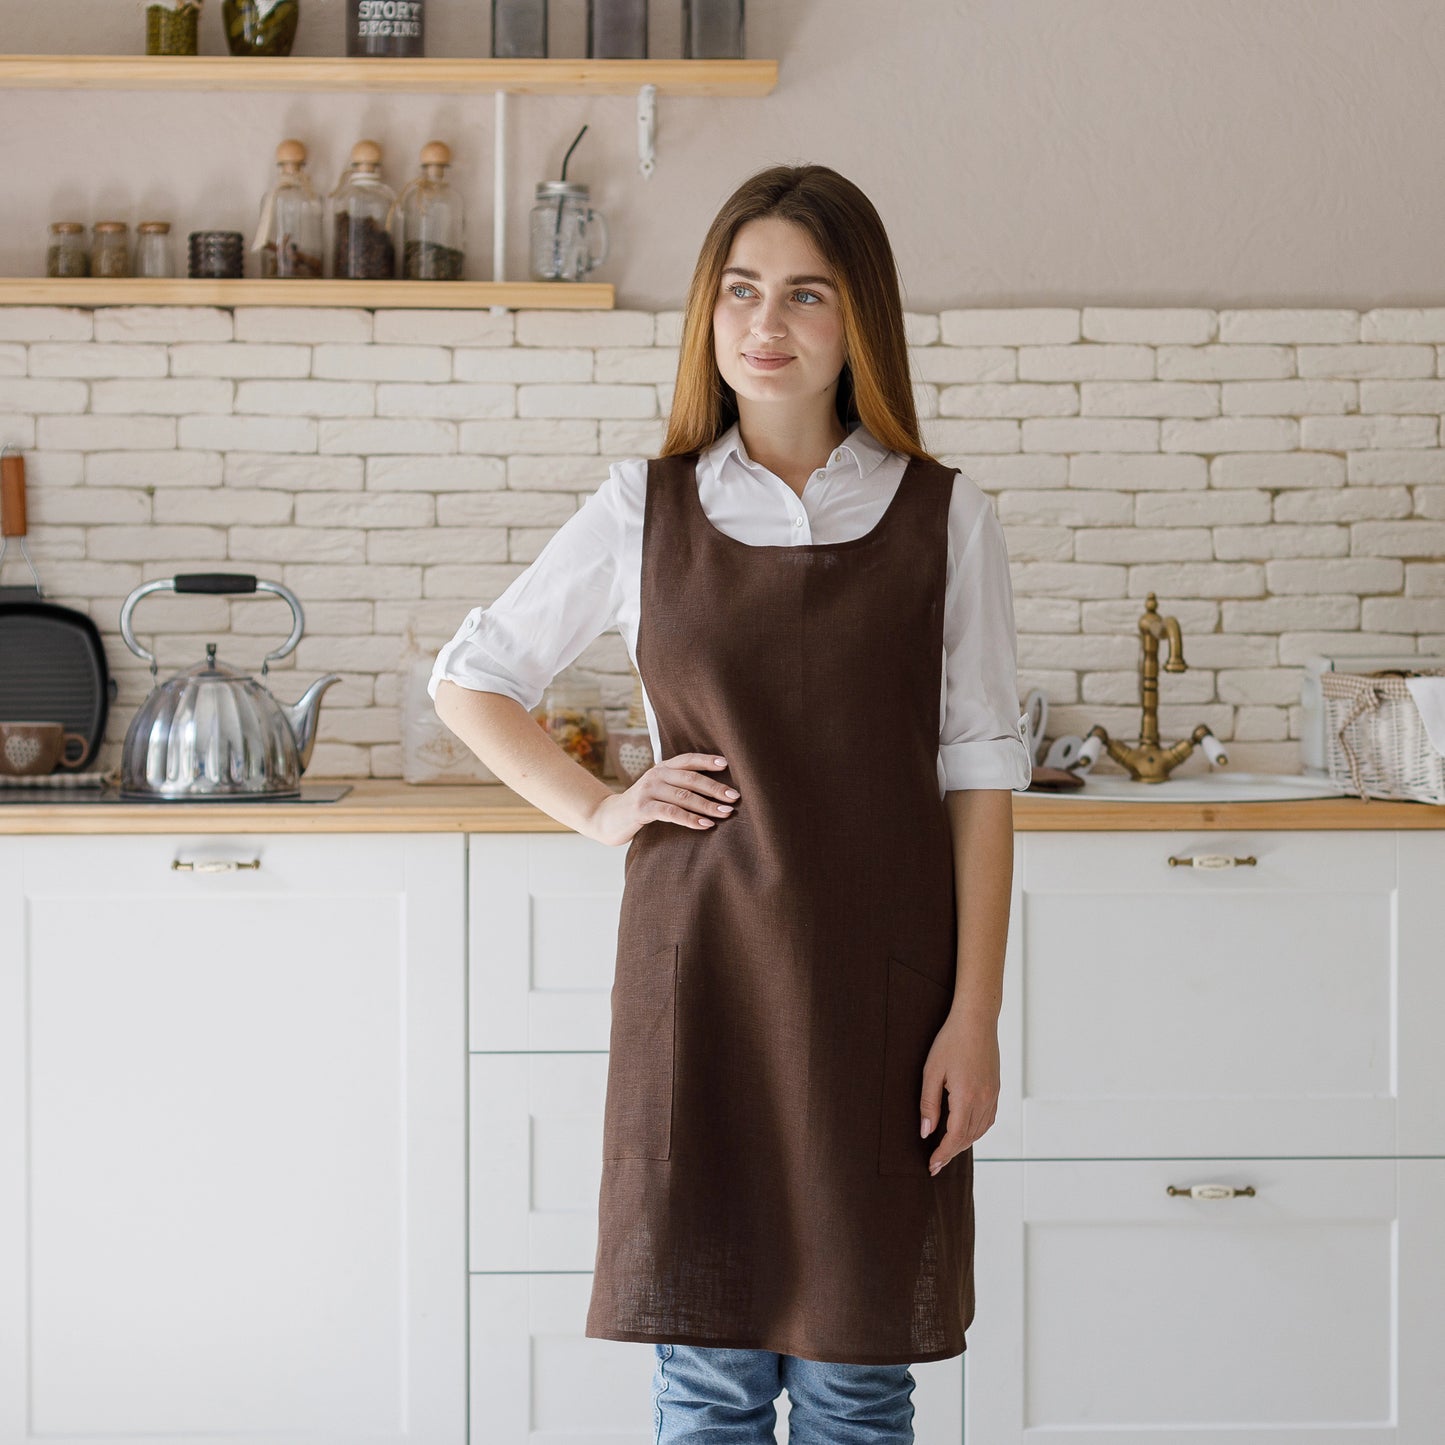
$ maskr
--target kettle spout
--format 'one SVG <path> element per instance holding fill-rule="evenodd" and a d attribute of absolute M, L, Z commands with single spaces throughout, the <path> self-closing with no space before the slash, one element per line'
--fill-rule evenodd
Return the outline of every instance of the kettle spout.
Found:
<path fill-rule="evenodd" d="M 329 673 L 315 680 L 295 705 L 281 704 L 282 711 L 286 716 L 296 740 L 299 766 L 302 773 L 310 762 L 317 735 L 317 721 L 321 697 L 329 687 L 343 678 L 340 673 Z"/>

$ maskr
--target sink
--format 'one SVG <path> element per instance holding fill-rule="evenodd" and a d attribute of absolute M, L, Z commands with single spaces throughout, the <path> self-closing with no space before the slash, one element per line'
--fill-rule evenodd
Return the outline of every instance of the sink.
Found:
<path fill-rule="evenodd" d="M 1237 772 L 1225 769 L 1192 776 L 1171 778 L 1159 783 L 1138 782 L 1120 774 L 1085 774 L 1085 785 L 1079 789 L 1039 792 L 1052 798 L 1167 802 L 1278 801 L 1353 795 L 1328 778 L 1305 774 L 1280 774 Z"/>

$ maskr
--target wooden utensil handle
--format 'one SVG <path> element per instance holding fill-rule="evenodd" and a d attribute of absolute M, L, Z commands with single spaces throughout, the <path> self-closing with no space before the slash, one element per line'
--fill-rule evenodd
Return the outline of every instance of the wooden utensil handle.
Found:
<path fill-rule="evenodd" d="M 18 454 L 7 454 L 0 458 L 0 535 L 7 537 L 16 536 L 25 537 L 27 530 L 25 495 L 25 469 L 23 456 Z"/>

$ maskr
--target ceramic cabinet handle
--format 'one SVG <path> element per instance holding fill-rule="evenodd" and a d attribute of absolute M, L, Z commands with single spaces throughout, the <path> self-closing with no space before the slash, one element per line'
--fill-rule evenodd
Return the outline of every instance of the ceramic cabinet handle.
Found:
<path fill-rule="evenodd" d="M 1182 866 L 1200 869 L 1211 869 L 1230 868 L 1238 866 L 1256 866 L 1257 860 L 1254 856 L 1234 857 L 1228 855 L 1202 854 L 1189 857 L 1168 856 L 1168 862 L 1171 867 Z"/>

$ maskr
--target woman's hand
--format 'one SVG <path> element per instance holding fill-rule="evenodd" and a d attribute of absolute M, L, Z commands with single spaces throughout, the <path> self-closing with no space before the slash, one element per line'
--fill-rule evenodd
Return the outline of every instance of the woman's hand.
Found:
<path fill-rule="evenodd" d="M 627 790 L 604 797 L 589 818 L 588 836 L 615 847 L 629 841 L 645 823 L 664 821 L 691 828 L 706 829 L 712 827 L 717 819 L 731 816 L 738 791 L 698 770 L 726 767 L 726 759 L 713 755 L 687 751 L 650 767 Z"/>
<path fill-rule="evenodd" d="M 949 1125 L 930 1160 L 930 1173 L 934 1175 L 987 1131 L 994 1121 L 1000 1089 L 1000 1064 L 996 1024 L 951 1011 L 925 1060 L 920 1108 L 922 1136 L 932 1134 L 941 1115 L 943 1091 L 948 1090 Z"/>

